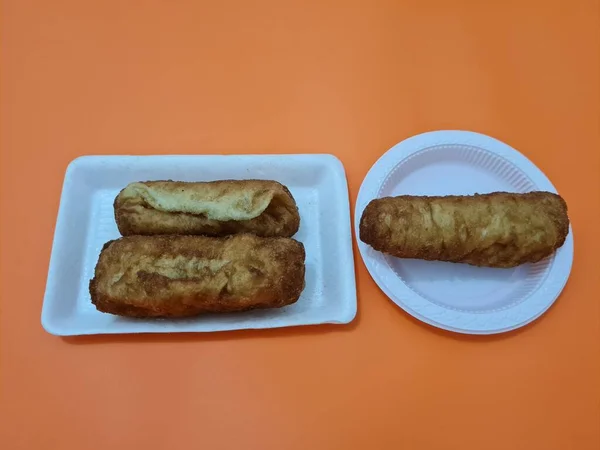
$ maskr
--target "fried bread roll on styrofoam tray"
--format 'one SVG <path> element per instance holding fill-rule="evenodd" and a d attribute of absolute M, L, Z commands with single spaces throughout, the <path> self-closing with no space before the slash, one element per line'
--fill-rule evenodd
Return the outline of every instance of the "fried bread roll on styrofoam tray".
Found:
<path fill-rule="evenodd" d="M 114 202 L 115 218 L 121 235 L 189 234 L 194 235 L 222 236 L 240 233 L 251 233 L 259 236 L 270 237 L 276 236 L 290 237 L 296 233 L 299 227 L 300 219 L 295 201 L 288 189 L 277 181 L 263 180 L 221 180 L 223 181 L 203 182 L 154 181 L 131 183 L 120 192 Z"/>
<path fill-rule="evenodd" d="M 305 252 L 302 244 L 290 238 L 262 238 L 247 233 L 223 238 L 196 236 L 128 236 L 106 243 L 101 253 L 90 286 L 91 301 L 99 311 L 125 316 L 138 317 L 185 317 L 210 312 L 224 312 L 241 311 L 258 308 L 270 308 L 286 306 L 297 301 L 304 287 L 305 264 Z"/>
<path fill-rule="evenodd" d="M 360 239 L 376 250 L 398 257 L 468 263 L 477 266 L 500 267 L 508 268 L 529 262 L 536 262 L 550 255 L 565 242 L 569 227 L 566 202 L 558 195 L 548 192 L 532 192 L 523 194 L 499 192 L 489 194 L 466 196 L 405 196 L 381 198 L 371 201 L 364 210 L 360 223 Z"/>

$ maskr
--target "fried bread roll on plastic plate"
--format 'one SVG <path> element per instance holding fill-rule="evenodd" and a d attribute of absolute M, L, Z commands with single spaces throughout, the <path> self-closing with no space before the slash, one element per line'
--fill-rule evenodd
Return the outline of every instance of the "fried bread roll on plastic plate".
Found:
<path fill-rule="evenodd" d="M 115 217 L 121 235 L 189 234 L 194 235 L 223 236 L 239 233 L 251 233 L 259 236 L 270 237 L 276 236 L 290 237 L 296 233 L 299 227 L 300 219 L 295 201 L 288 189 L 277 181 L 261 180 L 224 180 L 208 182 L 150 181 L 131 183 L 120 192 L 114 201 Z"/>
<path fill-rule="evenodd" d="M 355 207 L 355 228 L 360 254 L 372 278 L 391 301 L 416 318 L 431 325 L 455 332 L 474 334 L 501 333 L 521 327 L 540 317 L 556 300 L 568 280 L 573 260 L 573 235 L 565 203 L 545 174 L 520 152 L 499 140 L 477 133 L 454 130 L 442 130 L 413 136 L 393 146 L 371 167 L 360 188 Z"/>
<path fill-rule="evenodd" d="M 559 195 L 548 192 L 532 192 L 523 194 L 496 192 L 488 194 L 468 196 L 403 196 L 382 198 L 371 201 L 364 210 L 360 223 L 360 239 L 377 250 L 397 257 L 459 262 L 480 266 L 507 268 L 530 262 L 536 262 L 550 255 L 565 242 L 569 227 L 566 203 Z"/>
<path fill-rule="evenodd" d="M 261 238 L 247 233 L 224 238 L 215 238 L 199 236 L 128 236 L 107 243 L 101 252 L 90 287 L 91 300 L 99 311 L 130 317 L 185 317 L 210 312 L 229 312 L 263 308 L 282 307 L 296 302 L 304 288 L 305 264 L 305 252 L 302 244 L 290 238 Z"/>

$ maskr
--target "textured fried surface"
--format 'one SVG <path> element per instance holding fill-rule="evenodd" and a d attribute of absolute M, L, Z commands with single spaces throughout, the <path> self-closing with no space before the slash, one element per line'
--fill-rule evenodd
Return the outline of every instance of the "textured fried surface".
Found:
<path fill-rule="evenodd" d="M 239 233 L 251 233 L 260 236 L 271 237 L 276 236 L 289 237 L 296 233 L 299 227 L 300 219 L 295 201 L 288 189 L 278 182 L 266 180 L 223 180 L 211 182 L 193 182 L 155 181 L 131 183 L 119 193 L 114 202 L 115 217 L 120 233 L 126 235 L 189 234 L 193 235 L 224 236 Z"/>
<path fill-rule="evenodd" d="M 360 221 L 360 239 L 375 249 L 398 257 L 459 262 L 480 266 L 499 267 L 512 267 L 528 262 L 536 262 L 550 255 L 563 244 L 568 233 L 569 223 L 566 203 L 560 196 L 547 192 L 534 192 L 523 194 L 496 192 L 488 194 L 469 196 L 444 196 L 440 197 L 410 196 L 391 197 L 373 200 L 366 207 Z"/>
<path fill-rule="evenodd" d="M 107 243 L 101 252 L 90 287 L 92 302 L 98 310 L 119 315 L 137 317 L 185 317 L 207 312 L 227 312 L 263 308 L 283 307 L 297 301 L 304 287 L 305 252 L 302 244 L 290 238 L 263 238 L 248 234 L 242 234 L 224 238 L 216 238 L 197 236 L 129 236 Z"/>

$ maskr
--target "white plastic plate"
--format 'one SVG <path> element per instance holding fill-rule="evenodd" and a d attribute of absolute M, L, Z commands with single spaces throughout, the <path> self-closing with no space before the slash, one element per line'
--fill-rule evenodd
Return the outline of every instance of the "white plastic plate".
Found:
<path fill-rule="evenodd" d="M 395 258 L 378 252 L 359 240 L 358 244 L 361 255 L 373 279 L 390 299 L 413 316 L 433 326 L 461 333 L 480 334 L 500 333 L 518 328 L 536 319 L 550 307 L 563 289 L 570 273 L 573 257 L 573 238 L 571 229 L 565 243 L 553 256 L 534 264 L 527 264 L 511 269 L 483 268 L 463 264 Z M 524 192 L 539 190 L 556 192 L 555 188 L 543 173 L 521 153 L 496 139 L 477 133 L 462 131 L 437 131 L 414 136 L 394 146 L 381 157 L 369 171 L 360 189 L 355 209 L 355 230 L 358 238 L 360 218 L 366 205 L 374 198 L 402 195 L 464 195 L 497 191 Z"/>
<path fill-rule="evenodd" d="M 56 228 L 42 313 L 42 325 L 50 333 L 57 335 L 158 332 L 200 332 L 268 328 L 327 323 L 349 323 L 356 315 L 356 298 L 347 183 L 342 163 L 334 155 L 154 156 L 85 156 L 72 161 L 66 172 Z M 120 236 L 114 220 L 113 201 L 119 190 L 132 181 L 153 180 L 209 181 L 220 179 L 251 179 L 273 179 L 287 185 L 296 200 L 301 218 L 300 228 L 294 238 L 303 243 L 306 251 L 306 286 L 298 302 L 285 308 L 237 313 L 205 315 L 186 319 L 129 319 L 98 312 L 91 303 L 88 286 L 103 244 Z"/>

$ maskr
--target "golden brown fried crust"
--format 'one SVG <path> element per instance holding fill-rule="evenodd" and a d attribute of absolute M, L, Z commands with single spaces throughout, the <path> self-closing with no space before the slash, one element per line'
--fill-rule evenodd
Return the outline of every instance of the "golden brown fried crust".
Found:
<path fill-rule="evenodd" d="M 131 184 L 121 191 L 114 201 L 114 206 L 116 223 L 122 235 L 149 235 L 172 234 L 201 235 L 220 237 L 240 233 L 250 233 L 265 237 L 291 237 L 297 232 L 300 224 L 300 218 L 296 202 L 287 187 L 275 181 L 265 180 L 220 180 L 222 181 L 204 182 L 151 181 Z M 246 206 L 255 207 L 255 200 L 266 194 L 273 197 L 261 214 L 249 219 L 223 218 L 215 219 L 206 214 L 181 211 L 168 211 L 156 209 L 145 199 L 131 190 L 133 184 L 151 190 L 160 190 L 164 197 L 174 199 L 181 191 L 189 195 L 182 206 L 193 207 L 194 202 L 198 203 L 207 198 L 217 202 L 225 198 L 239 200 L 239 205 L 246 201 Z"/>
<path fill-rule="evenodd" d="M 496 192 L 488 194 L 465 196 L 405 196 L 381 198 L 371 201 L 364 210 L 360 223 L 360 239 L 377 250 L 398 257 L 468 263 L 477 266 L 500 267 L 508 268 L 529 262 L 536 262 L 550 255 L 565 242 L 569 227 L 566 203 L 560 196 L 549 192 L 534 192 L 523 194 Z"/>
<path fill-rule="evenodd" d="M 263 238 L 248 234 L 242 234 L 224 238 L 217 238 L 198 236 L 128 236 L 107 243 L 101 252 L 90 287 L 91 300 L 99 311 L 130 317 L 184 317 L 210 312 L 223 312 L 242 311 L 257 308 L 272 308 L 286 306 L 297 301 L 304 287 L 305 265 L 305 252 L 302 244 L 290 238 Z"/>

